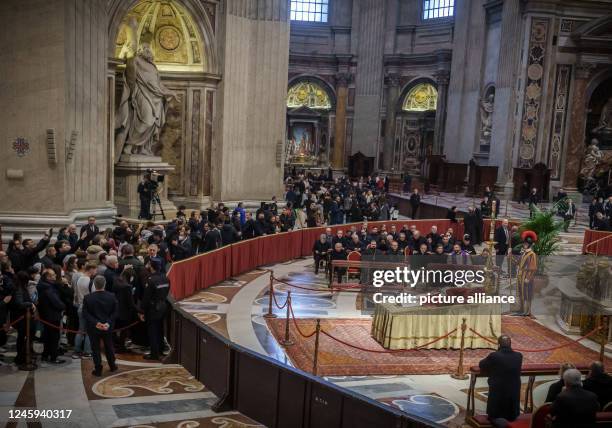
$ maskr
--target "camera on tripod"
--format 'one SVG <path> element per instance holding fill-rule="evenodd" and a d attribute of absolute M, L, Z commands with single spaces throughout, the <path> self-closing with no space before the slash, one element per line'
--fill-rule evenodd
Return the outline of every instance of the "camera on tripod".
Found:
<path fill-rule="evenodd" d="M 152 208 L 150 216 L 153 219 L 160 214 L 157 213 L 156 206 L 160 209 L 162 218 L 165 220 L 166 218 L 158 191 L 159 184 L 165 182 L 165 175 L 160 173 L 153 169 L 147 169 L 145 173 L 145 177 L 148 178 L 148 184 L 151 196 L 151 204 Z"/>
<path fill-rule="evenodd" d="M 164 182 L 165 180 L 165 175 L 160 173 L 157 171 L 153 169 L 148 169 L 146 170 L 146 174 L 147 175 L 155 190 L 157 188 L 159 184 Z"/>

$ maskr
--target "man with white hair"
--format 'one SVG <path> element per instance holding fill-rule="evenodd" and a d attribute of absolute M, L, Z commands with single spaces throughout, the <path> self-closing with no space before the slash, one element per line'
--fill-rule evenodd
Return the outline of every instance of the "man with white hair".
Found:
<path fill-rule="evenodd" d="M 115 279 L 121 272 L 118 259 L 116 255 L 110 255 L 106 257 L 105 263 L 107 267 L 103 274 L 106 281 L 106 291 L 113 292 L 113 287 Z"/>
<path fill-rule="evenodd" d="M 596 426 L 596 414 L 599 409 L 599 404 L 596 394 L 582 388 L 581 372 L 575 369 L 568 369 L 563 375 L 565 388 L 557 397 L 553 403 L 550 412 L 553 418 L 553 428 L 591 428 Z"/>
<path fill-rule="evenodd" d="M 327 260 L 328 255 L 331 251 L 331 240 L 328 240 L 326 234 L 321 234 L 319 240 L 316 241 L 313 246 L 313 255 L 315 263 L 315 275 L 318 274 L 320 262 L 323 260 Z"/>

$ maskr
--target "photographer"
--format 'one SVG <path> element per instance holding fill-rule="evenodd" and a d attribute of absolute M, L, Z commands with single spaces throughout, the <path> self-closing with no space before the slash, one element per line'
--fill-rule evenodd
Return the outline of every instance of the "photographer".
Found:
<path fill-rule="evenodd" d="M 140 208 L 139 219 L 151 219 L 151 202 L 153 194 L 156 189 L 157 183 L 151 180 L 151 172 L 147 171 L 143 177 L 143 180 L 139 183 L 137 191 L 140 197 Z"/>

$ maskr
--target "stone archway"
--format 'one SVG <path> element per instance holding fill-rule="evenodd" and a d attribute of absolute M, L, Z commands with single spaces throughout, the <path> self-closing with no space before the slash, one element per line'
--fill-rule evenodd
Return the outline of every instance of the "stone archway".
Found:
<path fill-rule="evenodd" d="M 167 196 L 174 204 L 199 209 L 208 205 L 211 192 L 211 181 L 210 176 L 215 98 L 219 79 L 215 35 L 216 4 L 189 0 L 135 0 L 131 1 L 112 1 L 109 7 L 109 69 L 109 108 L 116 108 L 122 92 L 124 64 L 123 56 L 126 44 L 123 34 L 128 19 L 135 19 L 138 23 L 137 39 L 149 37 L 160 78 L 164 85 L 177 95 L 167 103 L 165 124 L 161 131 L 158 144 L 154 145 L 154 154 L 173 167 L 168 170 L 162 201 Z M 113 198 L 120 214 L 135 217 L 138 203 L 133 181 L 123 173 L 115 173 L 114 168 L 109 176 L 112 180 Z M 114 153 L 108 157 L 117 162 L 121 154 L 114 141 L 114 131 L 109 133 L 109 146 Z M 109 113 L 109 129 L 114 130 L 113 122 L 114 110 Z"/>
<path fill-rule="evenodd" d="M 287 134 L 285 150 L 285 162 L 287 168 L 329 168 L 331 160 L 333 147 L 331 143 L 334 130 L 336 100 L 333 88 L 324 81 L 316 77 L 307 75 L 301 75 L 292 79 L 288 84 L 287 107 Z"/>
<path fill-rule="evenodd" d="M 434 134 L 437 105 L 437 85 L 432 80 L 425 78 L 419 78 L 408 83 L 403 89 L 396 105 L 395 124 L 395 136 L 392 167 L 395 171 L 407 172 L 413 175 L 420 175 L 424 173 L 423 166 L 428 155 L 431 155 L 434 142 Z"/>

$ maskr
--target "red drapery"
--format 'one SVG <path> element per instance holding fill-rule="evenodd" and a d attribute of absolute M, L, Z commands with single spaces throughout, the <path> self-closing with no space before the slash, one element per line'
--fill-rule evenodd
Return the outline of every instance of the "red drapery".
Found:
<path fill-rule="evenodd" d="M 171 292 L 175 299 L 179 300 L 234 276 L 256 269 L 257 267 L 284 262 L 300 257 L 312 255 L 312 248 L 315 241 L 325 231 L 325 227 L 302 229 L 284 233 L 260 237 L 240 242 L 178 262 L 173 264 L 168 274 L 171 285 Z M 449 227 L 453 227 L 454 235 L 459 239 L 463 234 L 463 223 L 453 223 L 445 219 L 434 219 L 432 220 L 409 220 L 374 222 L 367 223 L 369 229 L 375 226 L 381 228 L 384 223 L 388 232 L 394 224 L 398 231 L 405 225 L 409 227 L 414 224 L 423 236 L 428 234 L 434 224 L 438 227 L 438 233 L 444 233 Z M 339 228 L 347 232 L 353 225 L 360 231 L 362 223 L 354 223 L 331 226 L 333 235 Z M 610 242 L 610 250 L 612 255 L 612 242 Z M 485 232 L 488 226 L 485 222 Z"/>
<path fill-rule="evenodd" d="M 598 231 L 587 229 L 584 233 L 583 250 L 582 248 L 583 253 L 594 253 L 602 255 L 612 256 L 612 232 Z"/>

